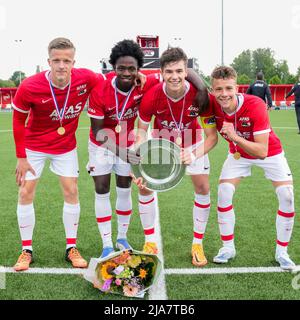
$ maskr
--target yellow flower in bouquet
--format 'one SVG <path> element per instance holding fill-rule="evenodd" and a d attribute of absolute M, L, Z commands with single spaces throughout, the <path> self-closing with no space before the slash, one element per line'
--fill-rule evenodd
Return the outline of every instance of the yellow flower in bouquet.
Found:
<path fill-rule="evenodd" d="M 130 259 L 127 261 L 127 265 L 132 268 L 136 268 L 139 264 L 140 265 L 142 261 L 140 256 L 136 255 L 132 255 Z"/>
<path fill-rule="evenodd" d="M 108 261 L 104 263 L 103 263 L 101 267 L 101 276 L 103 280 L 107 280 L 113 278 L 114 276 L 112 272 L 117 266 L 117 264 L 113 262 L 109 261 Z"/>
<path fill-rule="evenodd" d="M 139 271 L 139 276 L 142 280 L 143 279 L 147 276 L 147 271 L 146 270 L 141 268 Z"/>
<path fill-rule="evenodd" d="M 91 264 L 90 270 L 96 273 L 92 283 L 93 283 L 94 287 L 105 293 L 110 293 L 121 294 L 128 297 L 143 297 L 145 293 L 153 284 L 157 276 L 156 272 L 159 267 L 160 269 L 160 262 L 158 258 L 151 255 L 151 256 L 138 251 L 133 250 L 131 251 L 122 251 L 119 253 L 115 253 L 114 256 L 98 263 L 95 268 L 95 264 Z"/>

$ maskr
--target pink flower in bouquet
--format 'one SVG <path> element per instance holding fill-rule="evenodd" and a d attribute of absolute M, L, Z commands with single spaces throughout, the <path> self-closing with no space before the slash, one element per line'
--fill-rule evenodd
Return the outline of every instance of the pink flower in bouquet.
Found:
<path fill-rule="evenodd" d="M 132 286 L 128 284 L 123 287 L 123 291 L 124 295 L 129 297 L 133 297 L 137 295 L 139 290 L 138 289 L 137 287 L 133 286 Z"/>
<path fill-rule="evenodd" d="M 116 279 L 115 282 L 116 285 L 119 286 L 122 284 L 122 280 L 120 279 Z"/>
<path fill-rule="evenodd" d="M 102 289 L 101 287 L 101 291 L 105 292 L 109 291 L 111 283 L 112 283 L 113 279 L 110 279 L 106 280 L 103 284 Z"/>

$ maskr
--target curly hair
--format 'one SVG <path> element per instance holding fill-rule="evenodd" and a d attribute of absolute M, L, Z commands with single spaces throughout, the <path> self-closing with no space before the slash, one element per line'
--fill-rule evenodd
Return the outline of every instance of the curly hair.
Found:
<path fill-rule="evenodd" d="M 134 57 L 137 61 L 138 66 L 140 69 L 143 65 L 143 59 L 144 55 L 142 50 L 138 44 L 132 40 L 128 40 L 126 39 L 119 42 L 113 47 L 111 51 L 109 63 L 114 67 L 117 61 L 120 57 L 129 56 Z"/>

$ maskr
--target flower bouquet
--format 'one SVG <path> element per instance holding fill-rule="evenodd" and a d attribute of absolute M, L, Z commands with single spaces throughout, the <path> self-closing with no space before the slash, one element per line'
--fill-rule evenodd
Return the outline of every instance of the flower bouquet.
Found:
<path fill-rule="evenodd" d="M 84 275 L 85 279 L 93 283 L 94 287 L 105 293 L 111 293 L 120 294 L 129 297 L 136 297 L 143 298 L 145 293 L 155 282 L 161 270 L 161 263 L 159 259 L 156 255 L 148 254 L 134 250 L 125 250 L 123 251 L 116 252 L 103 259 L 92 258 L 88 268 Z"/>

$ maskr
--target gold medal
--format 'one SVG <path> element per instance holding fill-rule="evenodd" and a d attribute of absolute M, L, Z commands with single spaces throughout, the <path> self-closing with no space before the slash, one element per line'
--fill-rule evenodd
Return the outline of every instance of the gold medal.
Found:
<path fill-rule="evenodd" d="M 182 138 L 179 136 L 178 136 L 175 141 L 177 145 L 181 145 L 182 143 Z"/>
<path fill-rule="evenodd" d="M 61 126 L 61 128 L 60 126 L 57 130 L 57 133 L 60 135 L 64 135 L 65 133 L 65 128 Z"/>
<path fill-rule="evenodd" d="M 119 123 L 117 126 L 116 124 L 115 131 L 116 133 L 120 133 L 122 128 L 121 129 L 121 125 Z"/>
<path fill-rule="evenodd" d="M 241 156 L 242 155 L 238 152 L 235 152 L 233 155 L 233 156 L 235 160 L 239 160 Z"/>

